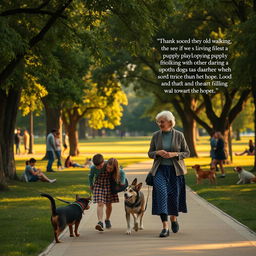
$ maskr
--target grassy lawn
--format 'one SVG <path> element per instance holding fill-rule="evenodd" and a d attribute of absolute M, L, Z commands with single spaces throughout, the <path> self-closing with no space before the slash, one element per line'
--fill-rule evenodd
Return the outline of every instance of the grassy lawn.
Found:
<path fill-rule="evenodd" d="M 191 168 L 188 169 L 188 173 L 186 176 L 186 181 L 187 185 L 195 191 L 202 197 L 225 212 L 232 216 L 239 221 L 253 230 L 256 231 L 256 184 L 252 184 L 236 185 L 236 183 L 239 179 L 237 174 L 233 171 L 233 167 L 237 165 L 240 161 L 236 160 L 236 165 L 224 166 L 227 173 L 225 178 L 217 178 L 217 185 L 210 185 L 208 180 L 204 180 L 202 184 L 196 185 L 196 179 L 194 170 Z M 248 158 L 250 159 L 246 161 L 243 159 L 244 164 L 240 164 L 247 170 L 252 169 L 252 166 L 247 165 L 246 162 L 252 163 L 252 159 Z M 199 158 L 200 162 L 205 162 L 206 158 Z M 217 177 L 220 175 L 217 171 Z M 209 167 L 205 167 L 206 169 Z"/>
<path fill-rule="evenodd" d="M 9 184 L 10 190 L 5 192 L 0 192 L 0 220 L 1 224 L 0 241 L 0 256 L 36 255 L 44 249 L 53 239 L 52 228 L 49 221 L 50 215 L 50 204 L 48 200 L 39 196 L 39 192 L 45 192 L 62 198 L 68 200 L 73 200 L 76 193 L 84 196 L 88 195 L 88 168 L 83 169 L 79 168 L 73 168 L 49 174 L 49 178 L 56 178 L 57 182 L 53 184 L 39 182 L 35 183 L 25 183 L 13 181 Z M 195 185 L 195 175 L 191 167 L 194 163 L 209 167 L 210 158 L 205 156 L 209 153 L 209 138 L 201 138 L 197 148 L 202 157 L 195 159 L 190 158 L 185 160 L 189 170 L 187 177 L 186 175 L 187 184 L 200 195 L 240 221 L 255 231 L 256 231 L 256 222 L 255 218 L 256 208 L 256 184 L 244 185 L 235 185 L 238 179 L 237 175 L 232 171 L 232 166 L 240 165 L 249 170 L 253 163 L 253 157 L 249 156 L 235 157 L 233 165 L 225 166 L 228 172 L 226 179 L 218 179 L 217 186 L 209 185 L 207 181 L 200 185 Z M 135 138 L 106 138 L 86 140 L 80 143 L 80 148 L 81 156 L 72 158 L 74 161 L 83 164 L 86 157 L 92 157 L 92 155 L 99 152 L 103 153 L 106 159 L 115 156 L 123 166 L 148 159 L 147 154 L 150 137 L 139 137 Z M 36 166 L 45 171 L 46 161 L 40 160 L 44 154 L 45 146 L 42 139 L 37 139 L 35 147 L 35 157 L 38 161 Z M 16 157 L 17 172 L 19 176 L 23 172 L 25 160 L 33 156 L 21 155 Z M 241 142 L 234 142 L 233 152 L 242 152 L 247 145 L 248 138 L 244 138 Z M 57 202 L 58 206 L 63 204 L 61 202 Z"/>

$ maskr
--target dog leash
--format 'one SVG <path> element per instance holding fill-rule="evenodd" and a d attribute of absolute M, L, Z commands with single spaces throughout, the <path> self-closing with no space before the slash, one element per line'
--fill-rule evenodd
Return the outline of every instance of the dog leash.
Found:
<path fill-rule="evenodd" d="M 148 195 L 147 196 L 145 208 L 144 212 L 145 212 L 147 208 L 148 202 L 150 191 L 150 186 L 148 186 Z"/>

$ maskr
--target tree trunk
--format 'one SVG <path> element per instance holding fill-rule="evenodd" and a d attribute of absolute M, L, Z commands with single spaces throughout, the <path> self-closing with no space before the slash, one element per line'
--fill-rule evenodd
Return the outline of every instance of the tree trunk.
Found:
<path fill-rule="evenodd" d="M 30 125 L 29 133 L 30 131 L 29 144 L 29 152 L 27 153 L 32 154 L 34 153 L 33 147 L 34 145 L 34 122 L 33 113 L 34 112 L 30 111 L 30 117 L 29 119 L 30 123 L 29 127 Z"/>
<path fill-rule="evenodd" d="M 198 155 L 196 149 L 196 136 L 195 138 L 196 130 L 195 132 L 196 127 L 196 123 L 192 118 L 192 120 L 184 122 L 183 123 L 183 130 L 186 141 L 190 150 L 190 156 L 193 157 L 198 157 Z"/>
<path fill-rule="evenodd" d="M 76 126 L 77 128 L 77 123 L 73 122 L 71 122 L 68 126 L 67 128 L 69 141 L 70 151 L 70 153 L 68 153 L 72 156 L 76 156 L 79 155 L 78 142 L 78 132 Z"/>
<path fill-rule="evenodd" d="M 194 102 L 194 104 L 196 103 L 192 99 L 189 105 L 190 106 L 186 105 L 185 104 L 184 109 L 182 108 L 178 101 L 174 100 L 173 101 L 172 103 L 174 107 L 178 113 L 181 119 L 183 128 L 184 136 L 186 140 L 188 146 L 190 150 L 190 156 L 193 157 L 198 157 L 198 154 L 196 150 L 196 123 L 192 116 L 192 115 L 189 114 L 188 107 L 191 108 L 191 106 Z"/>
<path fill-rule="evenodd" d="M 232 141 L 232 126 L 229 126 L 228 141 L 229 156 L 231 161 L 232 164 L 233 162 L 233 156 Z"/>
<path fill-rule="evenodd" d="M 236 132 L 236 141 L 240 141 L 241 139 L 240 129 L 237 129 Z"/>
<path fill-rule="evenodd" d="M 252 84 L 252 92 L 253 96 L 254 108 L 254 145 L 256 145 L 256 84 L 254 84 L 256 83 Z M 252 171 L 256 172 L 256 150 L 253 152 L 255 152 L 254 161 L 254 165 Z"/>
<path fill-rule="evenodd" d="M 79 128 L 78 132 L 79 134 L 79 139 L 86 139 L 85 132 L 86 134 L 86 125 L 85 123 L 86 121 L 83 117 L 79 122 Z"/>
<path fill-rule="evenodd" d="M 13 144 L 14 146 L 14 134 L 17 112 L 21 94 L 21 88 L 13 88 L 8 91 L 0 89 L 0 145 L 1 149 L 0 150 L 1 154 L 0 161 L 1 159 L 0 166 L 0 172 L 2 172 L 0 176 L 1 183 L 1 187 L 6 187 L 6 179 L 15 179 L 17 178 L 15 165 Z"/>
<path fill-rule="evenodd" d="M 46 136 L 54 129 L 56 129 L 60 131 L 60 134 L 62 134 L 62 128 L 61 113 L 61 109 L 57 107 L 55 107 L 51 104 L 49 102 L 46 95 L 42 100 L 43 103 L 45 108 L 46 124 Z M 42 159 L 42 160 L 46 160 L 47 158 L 46 153 L 45 155 Z M 62 136 L 60 136 L 61 142 L 62 144 Z"/>
<path fill-rule="evenodd" d="M 48 135 L 51 131 L 51 130 L 55 129 L 60 130 L 61 126 L 62 126 L 61 117 L 61 109 L 57 107 L 51 106 L 49 105 L 47 100 L 43 100 L 45 108 L 46 118 L 46 135 Z"/>
<path fill-rule="evenodd" d="M 9 189 L 8 188 L 6 181 L 4 170 L 3 165 L 2 157 L 1 146 L 0 147 L 0 191 L 5 190 Z"/>

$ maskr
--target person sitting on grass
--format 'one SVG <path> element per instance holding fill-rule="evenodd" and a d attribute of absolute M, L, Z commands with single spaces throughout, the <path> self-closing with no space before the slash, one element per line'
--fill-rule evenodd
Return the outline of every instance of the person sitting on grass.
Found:
<path fill-rule="evenodd" d="M 65 166 L 66 168 L 73 167 L 77 167 L 84 168 L 85 166 L 86 165 L 81 165 L 72 161 L 71 159 L 71 155 L 69 155 L 65 161 Z"/>
<path fill-rule="evenodd" d="M 245 154 L 250 155 L 254 155 L 255 151 L 255 147 L 252 140 L 250 138 L 249 143 L 249 149 L 245 149 L 245 151 L 241 153 L 235 153 L 236 156 L 241 156 Z"/>
<path fill-rule="evenodd" d="M 40 180 L 44 182 L 47 182 L 52 183 L 56 182 L 56 179 L 50 179 L 39 169 L 35 168 L 36 159 L 32 158 L 30 160 L 26 161 L 26 166 L 25 171 L 26 177 L 27 175 L 28 182 L 34 182 Z"/>

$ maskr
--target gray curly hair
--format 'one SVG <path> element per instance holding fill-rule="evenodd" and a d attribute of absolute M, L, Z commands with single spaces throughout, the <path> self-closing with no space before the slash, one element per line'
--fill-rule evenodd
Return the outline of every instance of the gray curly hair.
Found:
<path fill-rule="evenodd" d="M 157 114 L 156 119 L 157 122 L 160 118 L 164 118 L 172 123 L 172 127 L 176 126 L 175 125 L 175 119 L 174 115 L 169 111 L 165 110 Z"/>

